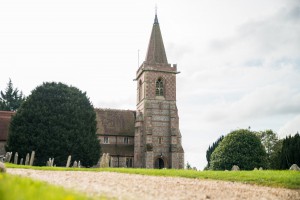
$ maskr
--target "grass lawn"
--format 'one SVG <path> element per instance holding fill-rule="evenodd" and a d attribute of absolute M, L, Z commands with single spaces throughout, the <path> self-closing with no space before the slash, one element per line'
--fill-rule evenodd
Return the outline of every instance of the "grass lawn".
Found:
<path fill-rule="evenodd" d="M 281 170 L 243 171 L 203 171 L 185 170 L 165 169 L 161 170 L 155 169 L 144 169 L 122 168 L 74 168 L 52 167 L 45 167 L 27 166 L 21 165 L 5 164 L 9 168 L 25 168 L 39 170 L 48 170 L 71 171 L 92 171 L 99 172 L 103 171 L 123 173 L 136 174 L 156 176 L 184 177 L 187 178 L 210 179 L 216 180 L 231 181 L 261 185 L 263 186 L 280 187 L 292 189 L 300 189 L 300 172 L 298 171 Z"/>
<path fill-rule="evenodd" d="M 41 181 L 37 181 L 27 178 L 12 175 L 8 174 L 0 174 L 0 199 L 3 200 L 61 200 L 94 200 L 99 199 L 104 200 L 108 198 L 104 197 L 89 197 L 82 194 L 71 191 L 66 190 L 61 187 L 54 186 Z"/>

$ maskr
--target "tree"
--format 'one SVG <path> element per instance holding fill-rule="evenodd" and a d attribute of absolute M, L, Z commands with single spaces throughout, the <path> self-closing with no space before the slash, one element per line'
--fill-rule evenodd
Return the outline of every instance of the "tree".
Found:
<path fill-rule="evenodd" d="M 284 139 L 282 143 L 281 160 L 281 169 L 287 169 L 293 164 L 298 164 L 296 165 L 300 166 L 300 137 L 299 133 L 298 133 L 293 136 L 288 136 Z"/>
<path fill-rule="evenodd" d="M 210 165 L 211 155 L 216 148 L 219 144 L 224 138 L 223 134 L 222 136 L 217 139 L 217 141 L 216 141 L 211 145 L 213 146 L 209 146 L 208 150 L 206 151 L 206 155 L 207 163 L 208 161 L 206 168 L 205 166 L 205 170 L 208 169 L 209 169 Z"/>
<path fill-rule="evenodd" d="M 6 150 L 20 153 L 19 156 L 25 158 L 26 153 L 36 150 L 36 155 L 35 164 L 40 166 L 45 165 L 48 158 L 54 158 L 55 164 L 59 166 L 65 166 L 68 155 L 72 155 L 72 159 L 79 161 L 85 166 L 89 167 L 97 163 L 100 156 L 100 144 L 96 134 L 96 115 L 94 109 L 86 95 L 77 88 L 60 83 L 51 82 L 53 83 L 44 83 L 36 88 L 18 110 L 12 120 L 10 125 L 9 134 Z"/>
<path fill-rule="evenodd" d="M 277 134 L 275 133 L 271 130 L 266 130 L 264 131 L 256 132 L 256 135 L 260 138 L 261 142 L 264 147 L 266 151 L 268 164 L 268 168 L 272 168 L 271 167 L 271 161 L 272 163 L 275 155 L 276 157 L 275 153 L 276 149 L 278 153 L 278 146 L 277 144 L 279 140 Z M 272 164 L 273 166 L 275 163 Z"/>
<path fill-rule="evenodd" d="M 7 87 L 4 92 L 2 90 L 0 93 L 0 110 L 12 111 L 16 111 L 24 101 L 25 99 L 24 95 L 23 95 L 22 91 L 19 91 L 16 87 L 14 90 L 13 85 L 11 79 L 9 79 L 9 83 L 8 81 Z"/>
<path fill-rule="evenodd" d="M 216 170 L 220 170 L 231 169 L 233 165 L 238 165 L 240 169 L 247 170 L 252 170 L 256 167 L 261 167 L 266 168 L 266 153 L 264 148 L 261 143 L 259 138 L 255 134 L 249 130 L 245 129 L 240 129 L 231 132 L 226 136 L 214 151 L 211 156 L 210 169 Z"/>
<path fill-rule="evenodd" d="M 269 168 L 272 169 L 281 169 L 281 160 L 282 148 L 283 140 L 278 140 L 274 146 L 273 145 L 273 150 L 270 155 L 269 160 Z"/>

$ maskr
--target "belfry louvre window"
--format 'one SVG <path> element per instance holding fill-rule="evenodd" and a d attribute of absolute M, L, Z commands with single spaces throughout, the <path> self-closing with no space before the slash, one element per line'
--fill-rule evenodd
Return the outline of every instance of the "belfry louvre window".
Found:
<path fill-rule="evenodd" d="M 162 79 L 160 78 L 158 78 L 156 82 L 156 96 L 164 96 L 164 84 Z"/>
<path fill-rule="evenodd" d="M 129 138 L 128 137 L 124 137 L 124 144 L 128 144 L 129 142 Z"/>

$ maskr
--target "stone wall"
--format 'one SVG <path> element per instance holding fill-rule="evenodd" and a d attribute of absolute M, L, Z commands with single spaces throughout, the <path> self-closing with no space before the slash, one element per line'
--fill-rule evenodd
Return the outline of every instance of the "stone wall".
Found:
<path fill-rule="evenodd" d="M 0 155 L 5 155 L 6 151 L 5 150 L 6 141 L 0 141 Z"/>
<path fill-rule="evenodd" d="M 138 81 L 137 90 L 138 95 L 137 112 L 137 119 L 135 125 L 135 146 L 134 150 L 135 162 L 135 167 L 152 168 L 157 167 L 155 163 L 163 161 L 166 168 L 183 168 L 184 157 L 181 141 L 181 137 L 179 129 L 179 120 L 176 102 L 176 68 L 168 66 L 150 66 L 143 63 L 137 73 L 137 83 Z M 158 78 L 163 79 L 164 87 L 164 96 L 156 96 L 155 89 L 156 91 L 156 82 Z"/>

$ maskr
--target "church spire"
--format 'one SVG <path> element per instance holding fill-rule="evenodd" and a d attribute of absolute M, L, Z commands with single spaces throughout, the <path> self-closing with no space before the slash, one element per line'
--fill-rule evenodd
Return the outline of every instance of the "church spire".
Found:
<path fill-rule="evenodd" d="M 155 15 L 154 23 L 153 25 L 147 52 L 146 59 L 145 61 L 150 64 L 168 64 L 168 63 L 164 46 L 162 37 L 158 20 L 157 16 L 157 12 L 156 10 Z"/>

